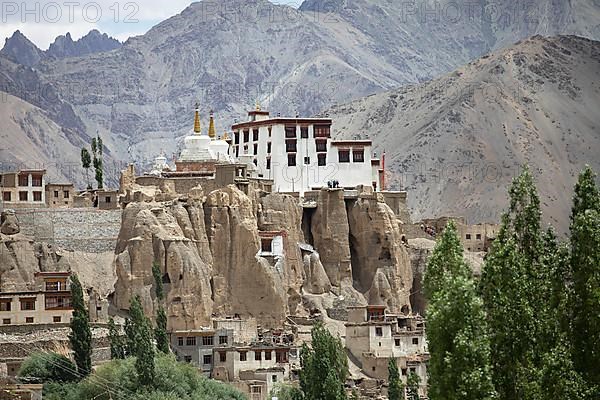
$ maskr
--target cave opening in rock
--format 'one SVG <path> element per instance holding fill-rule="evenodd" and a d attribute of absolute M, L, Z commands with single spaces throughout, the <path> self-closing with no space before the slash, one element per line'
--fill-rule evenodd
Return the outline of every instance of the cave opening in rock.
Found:
<path fill-rule="evenodd" d="M 314 215 L 316 211 L 316 208 L 304 208 L 303 210 L 302 223 L 301 228 L 303 232 L 304 236 L 305 243 L 306 243 L 314 247 L 314 240 L 312 232 L 312 220 Z"/>

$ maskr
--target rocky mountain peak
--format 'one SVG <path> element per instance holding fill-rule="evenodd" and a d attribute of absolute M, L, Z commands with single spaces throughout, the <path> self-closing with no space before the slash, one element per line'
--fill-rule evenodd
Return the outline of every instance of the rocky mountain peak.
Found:
<path fill-rule="evenodd" d="M 122 44 L 117 40 L 109 36 L 105 33 L 103 34 L 95 29 L 76 41 L 73 41 L 70 33 L 66 33 L 65 35 L 58 36 L 50 46 L 46 54 L 49 56 L 57 58 L 76 57 L 80 57 L 85 55 L 113 50 L 119 48 Z"/>
<path fill-rule="evenodd" d="M 4 56 L 12 61 L 25 66 L 31 67 L 35 65 L 44 57 L 44 53 L 32 42 L 23 34 L 17 29 L 11 37 L 5 40 L 5 45 L 0 51 L 0 55 Z"/>

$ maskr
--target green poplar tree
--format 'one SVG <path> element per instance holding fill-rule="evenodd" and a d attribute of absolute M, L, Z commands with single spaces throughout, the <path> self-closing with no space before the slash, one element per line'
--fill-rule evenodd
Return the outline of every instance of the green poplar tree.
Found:
<path fill-rule="evenodd" d="M 157 348 L 160 352 L 167 354 L 170 352 L 170 348 L 169 343 L 167 332 L 167 318 L 166 313 L 164 308 L 161 303 L 158 309 L 156 322 L 157 326 L 154 331 Z"/>
<path fill-rule="evenodd" d="M 155 280 L 155 290 L 158 304 L 158 308 L 156 320 L 156 327 L 154 331 L 155 338 L 158 350 L 163 353 L 168 354 L 170 350 L 169 342 L 167 332 L 167 317 L 165 309 L 162 303 L 164 296 L 164 292 L 162 280 L 162 275 L 160 269 L 160 265 L 156 262 L 154 262 L 152 268 L 153 276 Z"/>
<path fill-rule="evenodd" d="M 347 398 L 344 386 L 347 377 L 349 373 L 347 361 L 347 357 L 340 339 L 332 336 L 322 323 L 319 323 L 313 327 L 311 334 L 312 339 L 310 349 L 305 343 L 302 347 L 300 356 L 301 360 L 300 383 L 300 387 L 306 400 L 346 400 Z"/>
<path fill-rule="evenodd" d="M 401 380 L 396 360 L 390 357 L 388 364 L 388 400 L 405 400 L 404 391 L 404 386 Z"/>
<path fill-rule="evenodd" d="M 410 372 L 407 378 L 407 400 L 420 400 L 419 391 L 420 379 L 419 377 L 416 373 Z"/>
<path fill-rule="evenodd" d="M 433 400 L 483 400 L 496 398 L 491 378 L 490 355 L 490 346 L 482 300 L 478 297 L 471 270 L 463 257 L 463 249 L 458 237 L 454 223 L 450 222 L 446 227 L 430 258 L 425 275 L 425 287 L 428 298 L 427 321 L 427 329 L 430 357 L 428 368 L 429 378 L 429 398 Z"/>
<path fill-rule="evenodd" d="M 111 317 L 108 324 L 109 328 L 109 338 L 111 354 L 111 359 L 125 359 L 125 345 L 123 336 L 121 334 L 119 329 L 115 323 L 113 318 Z"/>
<path fill-rule="evenodd" d="M 82 148 L 81 151 L 81 159 L 82 165 L 85 170 L 86 174 L 87 190 L 91 189 L 92 187 L 89 180 L 89 169 L 91 166 L 91 161 L 92 163 L 91 157 L 89 152 L 86 148 Z"/>
<path fill-rule="evenodd" d="M 595 182 L 595 174 L 588 166 L 580 175 L 575 188 L 571 218 L 571 258 L 570 262 L 572 282 L 572 289 L 569 300 L 569 307 L 572 317 L 572 348 L 573 360 L 575 368 L 590 385 L 600 387 L 600 197 L 598 188 Z"/>
<path fill-rule="evenodd" d="M 136 357 L 135 366 L 139 383 L 145 386 L 150 386 L 154 381 L 156 373 L 155 369 L 154 358 L 155 353 L 154 346 L 152 342 L 152 330 L 150 320 L 144 314 L 139 295 L 137 295 L 132 298 L 130 305 L 130 324 L 128 329 L 129 341 L 131 347 L 133 351 L 132 355 Z"/>
<path fill-rule="evenodd" d="M 160 266 L 157 262 L 153 262 L 152 269 L 153 276 L 155 281 L 155 289 L 156 297 L 159 301 L 164 299 L 164 289 L 162 279 L 162 272 L 161 274 Z"/>
<path fill-rule="evenodd" d="M 96 179 L 98 189 L 103 189 L 103 157 L 102 159 L 103 151 L 103 144 L 102 140 L 98 134 L 98 137 L 92 139 L 92 145 L 91 143 L 93 158 L 93 164 L 95 172 L 95 181 Z"/>
<path fill-rule="evenodd" d="M 547 282 L 540 278 L 543 270 L 539 262 L 543 249 L 540 222 L 541 215 L 538 195 L 529 169 L 525 168 L 522 174 L 514 180 L 509 190 L 510 202 L 509 211 L 503 215 L 501 227 L 491 251 L 488 255 L 482 272 L 481 291 L 486 309 L 490 335 L 492 370 L 492 378 L 500 399 L 505 400 L 524 399 L 531 379 L 530 372 L 535 367 L 534 360 L 542 354 L 537 346 L 539 342 L 533 339 L 544 333 L 539 328 L 546 323 L 539 321 L 546 315 L 541 315 L 537 312 L 543 309 L 544 299 L 540 299 L 540 292 L 545 293 Z"/>
<path fill-rule="evenodd" d="M 89 314 L 84 299 L 82 286 L 76 274 L 72 274 L 70 280 L 71 298 L 73 310 L 70 326 L 71 331 L 69 335 L 70 343 L 74 353 L 74 358 L 79 374 L 86 376 L 90 374 L 92 365 L 91 361 L 92 347 L 92 335 L 89 323 Z"/>

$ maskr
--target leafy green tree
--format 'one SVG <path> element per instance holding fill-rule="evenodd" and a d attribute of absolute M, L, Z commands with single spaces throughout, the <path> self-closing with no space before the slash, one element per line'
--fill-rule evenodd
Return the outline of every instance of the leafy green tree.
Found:
<path fill-rule="evenodd" d="M 590 385 L 600 386 L 600 196 L 595 181 L 595 173 L 588 167 L 580 175 L 575 188 L 571 218 L 571 258 L 570 262 L 572 283 L 568 307 L 572 314 L 572 329 L 571 333 L 573 358 L 575 368 Z"/>
<path fill-rule="evenodd" d="M 464 260 L 462 246 L 458 237 L 454 223 L 450 222 L 445 229 L 430 258 L 425 275 L 425 284 L 428 301 L 427 317 L 429 352 L 431 357 L 428 368 L 429 378 L 429 397 L 433 400 L 476 400 L 493 399 L 496 394 L 491 380 L 490 347 L 482 300 L 478 296 L 470 268 Z"/>
<path fill-rule="evenodd" d="M 161 302 L 164 298 L 164 292 L 162 280 L 162 275 L 160 269 L 160 265 L 155 261 L 152 266 L 152 270 L 155 283 L 155 289 L 158 306 L 156 321 L 157 325 L 154 332 L 158 351 L 165 353 L 169 353 L 170 349 L 167 332 L 167 317 L 165 309 Z"/>
<path fill-rule="evenodd" d="M 154 332 L 158 351 L 166 354 L 170 352 L 170 348 L 169 343 L 167 332 L 167 316 L 164 308 L 161 303 L 158 308 L 157 317 L 156 321 L 157 325 Z"/>
<path fill-rule="evenodd" d="M 109 328 L 109 336 L 111 355 L 111 359 L 125 359 L 125 350 L 126 346 L 124 338 L 121 334 L 120 330 L 115 323 L 113 318 L 111 317 L 108 324 Z"/>
<path fill-rule="evenodd" d="M 301 361 L 300 382 L 300 387 L 306 400 L 346 400 L 347 398 L 344 386 L 347 377 L 349 373 L 346 354 L 340 339 L 332 336 L 322 323 L 319 323 L 313 327 L 311 334 L 312 339 L 310 349 L 305 343 L 302 347 L 300 357 Z"/>
<path fill-rule="evenodd" d="M 130 342 L 133 351 L 131 355 L 136 357 L 135 365 L 138 379 L 141 385 L 148 386 L 152 385 L 156 374 L 154 360 L 155 353 L 154 346 L 152 342 L 152 333 L 151 322 L 144 314 L 139 295 L 137 295 L 132 298 L 130 305 L 130 328 L 128 333 Z"/>
<path fill-rule="evenodd" d="M 156 262 L 153 262 L 152 269 L 153 276 L 155 281 L 155 288 L 156 298 L 160 301 L 164 300 L 164 291 L 162 279 L 162 274 L 160 269 L 160 265 Z"/>
<path fill-rule="evenodd" d="M 272 389 L 268 398 L 270 399 L 276 396 L 280 400 L 303 400 L 303 394 L 299 388 L 290 384 L 278 384 Z"/>
<path fill-rule="evenodd" d="M 420 400 L 419 389 L 420 382 L 420 378 L 416 373 L 410 372 L 407 378 L 407 400 Z"/>
<path fill-rule="evenodd" d="M 99 135 L 97 138 L 93 138 L 91 146 L 92 148 L 93 160 L 92 162 L 94 167 L 95 173 L 95 180 L 97 181 L 97 185 L 98 189 L 103 189 L 103 144 L 102 140 Z"/>
<path fill-rule="evenodd" d="M 74 357 L 79 374 L 86 376 L 91 372 L 92 335 L 89 323 L 89 314 L 84 299 L 82 286 L 76 274 L 72 274 L 70 286 L 73 310 L 72 317 L 70 324 L 71 331 L 69 335 L 70 343 L 74 353 Z"/>
<path fill-rule="evenodd" d="M 451 220 L 445 228 L 432 253 L 428 261 L 426 273 L 424 279 L 424 291 L 427 298 L 432 299 L 443 289 L 446 283 L 448 275 L 455 276 L 470 277 L 472 274 L 471 270 L 464 260 L 463 252 L 463 248 L 458 237 L 455 223 Z"/>
<path fill-rule="evenodd" d="M 19 369 L 18 376 L 22 381 L 37 383 L 43 383 L 56 382 L 65 383 L 78 381 L 79 377 L 77 373 L 77 367 L 71 360 L 64 356 L 56 353 L 47 353 L 39 352 L 32 355 L 25 360 Z"/>
<path fill-rule="evenodd" d="M 180 363 L 171 355 L 158 355 L 156 359 L 156 374 L 153 386 L 142 386 L 137 378 L 136 361 L 133 357 L 122 360 L 113 360 L 101 366 L 88 378 L 76 384 L 51 384 L 44 388 L 44 400 L 173 400 L 247 400 L 246 396 L 230 385 L 206 378 L 199 373 L 197 369 L 186 363 Z"/>
<path fill-rule="evenodd" d="M 394 358 L 390 358 L 388 362 L 388 383 L 389 381 L 388 390 L 388 396 L 389 400 L 405 400 L 404 391 L 404 386 L 401 380 L 396 360 Z"/>
<path fill-rule="evenodd" d="M 125 354 L 127 357 L 131 356 L 135 356 L 136 352 L 136 347 L 134 327 L 131 318 L 126 318 L 124 326 L 125 338 Z"/>
<path fill-rule="evenodd" d="M 492 378 L 500 399 L 504 400 L 523 399 L 529 379 L 529 370 L 535 367 L 534 360 L 543 354 L 543 349 L 536 347 L 540 343 L 547 343 L 545 339 L 538 341 L 533 339 L 547 333 L 540 328 L 547 324 L 543 320 L 547 314 L 544 310 L 545 304 L 539 299 L 540 293 L 547 293 L 547 280 L 541 278 L 546 275 L 539 260 L 544 250 L 540 225 L 541 215 L 538 196 L 530 171 L 526 168 L 521 175 L 514 180 L 509 190 L 510 202 L 509 211 L 503 215 L 501 227 L 491 251 L 488 255 L 482 272 L 481 289 L 486 311 L 490 335 L 492 370 Z"/>
<path fill-rule="evenodd" d="M 92 160 L 89 152 L 86 148 L 82 148 L 81 151 L 81 159 L 82 165 L 85 170 L 86 174 L 87 189 L 91 189 L 92 188 L 89 180 L 89 169 L 91 166 Z"/>

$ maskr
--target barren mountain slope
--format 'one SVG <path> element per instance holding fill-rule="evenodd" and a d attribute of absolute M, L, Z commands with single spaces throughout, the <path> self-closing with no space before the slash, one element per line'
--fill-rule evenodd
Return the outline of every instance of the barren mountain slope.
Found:
<path fill-rule="evenodd" d="M 53 121 L 43 110 L 5 92 L 0 92 L 0 100 L 2 104 L 0 108 L 0 119 L 2 123 L 2 129 L 0 133 L 0 170 L 5 171 L 24 169 L 45 168 L 49 172 L 48 180 L 55 183 L 74 182 L 83 185 L 85 179 L 80 166 L 79 155 L 80 149 L 73 144 L 62 128 Z"/>
<path fill-rule="evenodd" d="M 308 116 L 334 105 L 411 83 L 422 82 L 448 72 L 489 51 L 535 33 L 576 33 L 598 39 L 600 12 L 595 0 L 562 1 L 536 0 L 530 2 L 445 0 L 426 7 L 424 1 L 395 3 L 388 0 L 306 0 L 299 9 L 260 0 L 248 2 L 225 0 L 221 2 L 195 2 L 179 14 L 157 25 L 144 35 L 130 39 L 121 47 L 112 51 L 60 59 L 47 57 L 32 70 L 16 69 L 0 60 L 0 83 L 11 93 L 45 110 L 58 125 L 74 128 L 83 141 L 98 132 L 103 138 L 107 153 L 124 162 L 135 161 L 145 166 L 161 151 L 177 154 L 183 136 L 189 131 L 194 102 L 199 101 L 205 126 L 209 109 L 215 110 L 219 132 L 232 124 L 236 119 L 245 118 L 245 112 L 258 100 L 274 114 Z M 35 102 L 28 90 L 10 90 L 16 82 L 29 82 L 31 76 L 57 91 L 58 103 Z M 40 90 L 39 98 L 45 95 L 45 90 Z"/>
<path fill-rule="evenodd" d="M 378 151 L 385 151 L 390 183 L 394 188 L 403 187 L 409 191 L 409 202 L 417 218 L 442 214 L 459 214 L 467 216 L 472 222 L 498 220 L 501 211 L 506 205 L 506 187 L 522 165 L 529 164 L 535 173 L 546 218 L 563 233 L 567 230 L 572 188 L 577 173 L 587 163 L 600 171 L 600 115 L 597 108 L 600 103 L 600 43 L 572 36 L 544 38 L 538 36 L 501 51 L 496 52 L 443 77 L 424 84 L 412 86 L 372 96 L 341 106 L 334 107 L 328 112 L 334 120 L 334 129 L 340 136 L 373 139 Z"/>
<path fill-rule="evenodd" d="M 117 51 L 45 63 L 38 68 L 62 88 L 91 132 L 99 131 L 104 136 L 112 136 L 107 142 L 123 158 L 139 160 L 152 157 L 162 149 L 169 153 L 177 151 L 177 141 L 189 128 L 189 116 L 196 101 L 200 101 L 203 115 L 214 108 L 220 130 L 245 115 L 246 110 L 259 100 L 274 113 L 310 115 L 333 105 L 409 83 L 420 82 L 446 73 L 487 52 L 499 44 L 512 42 L 538 32 L 569 32 L 572 24 L 584 33 L 596 34 L 593 16 L 599 13 L 592 0 L 583 0 L 558 7 L 553 0 L 538 0 L 516 8 L 509 2 L 502 2 L 497 12 L 510 14 L 512 18 L 493 17 L 489 4 L 483 2 L 474 7 L 472 1 L 443 1 L 433 16 L 419 5 L 415 10 L 384 0 L 326 1 L 308 0 L 298 9 L 261 0 L 241 3 L 235 0 L 226 0 L 218 4 L 202 2 L 194 3 L 181 13 L 159 24 L 144 35 L 129 40 Z M 453 6 L 458 6 L 458 18 L 452 18 Z M 544 23 L 532 24 L 533 18 Z"/>

